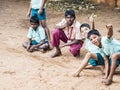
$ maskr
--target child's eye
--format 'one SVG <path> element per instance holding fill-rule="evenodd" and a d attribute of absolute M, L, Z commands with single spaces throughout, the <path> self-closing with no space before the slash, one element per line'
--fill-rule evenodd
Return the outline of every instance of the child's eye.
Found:
<path fill-rule="evenodd" d="M 82 34 L 84 31 L 81 31 Z"/>
<path fill-rule="evenodd" d="M 89 40 L 92 41 L 92 39 Z"/>

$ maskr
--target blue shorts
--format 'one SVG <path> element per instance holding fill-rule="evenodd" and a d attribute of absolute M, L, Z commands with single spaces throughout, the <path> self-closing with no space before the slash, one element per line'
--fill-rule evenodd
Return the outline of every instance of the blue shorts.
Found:
<path fill-rule="evenodd" d="M 31 16 L 33 16 L 37 15 L 38 19 L 41 20 L 46 20 L 46 12 L 44 8 L 43 11 L 40 15 L 38 12 L 39 9 L 33 9 L 32 7 Z"/>
<path fill-rule="evenodd" d="M 35 45 L 39 44 L 36 40 L 32 40 L 31 45 Z M 45 41 L 46 45 L 48 42 L 49 41 Z"/>
<path fill-rule="evenodd" d="M 120 64 L 120 60 L 119 58 L 117 63 Z"/>
<path fill-rule="evenodd" d="M 33 45 L 37 45 L 39 43 L 37 41 L 33 40 L 32 40 L 31 44 Z"/>
<path fill-rule="evenodd" d="M 97 54 L 97 58 L 98 60 L 97 61 L 92 58 L 89 59 L 89 63 L 93 66 L 102 65 L 104 65 L 104 60 L 102 56 L 100 55 L 102 54 L 96 53 Z"/>

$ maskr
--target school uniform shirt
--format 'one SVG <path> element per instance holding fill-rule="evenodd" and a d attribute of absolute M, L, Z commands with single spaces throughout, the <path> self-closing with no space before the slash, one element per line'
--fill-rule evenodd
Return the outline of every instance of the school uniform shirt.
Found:
<path fill-rule="evenodd" d="M 86 48 L 89 52 L 96 53 L 100 53 L 99 48 L 99 47 L 91 43 L 90 40 L 86 38 L 85 41 L 85 50 Z"/>
<path fill-rule="evenodd" d="M 108 47 L 108 44 L 104 37 L 103 36 L 101 40 L 102 46 L 101 48 L 91 43 L 89 39 L 86 39 L 85 44 L 86 42 L 86 44 L 85 48 L 89 51 L 93 53 L 98 53 L 102 55 L 102 57 L 107 56 L 107 55 L 106 51 L 110 49 L 106 48 Z"/>
<path fill-rule="evenodd" d="M 67 28 L 63 29 L 65 33 L 69 40 L 76 40 L 74 39 L 78 40 L 81 40 L 82 39 L 82 35 L 80 31 L 80 26 L 81 24 L 77 21 L 75 20 L 73 24 L 71 26 L 72 30 L 68 29 Z M 61 27 L 63 28 L 66 27 L 66 23 L 67 23 L 65 19 L 62 19 L 62 21 L 55 25 Z M 70 34 L 72 35 L 69 35 Z"/>
<path fill-rule="evenodd" d="M 113 54 L 113 53 L 120 52 L 120 42 L 115 39 L 112 37 L 109 39 L 106 37 L 102 37 L 102 43 L 105 48 L 104 49 L 105 54 L 109 56 Z"/>
<path fill-rule="evenodd" d="M 38 43 L 39 43 L 43 40 L 45 39 L 45 41 L 48 41 L 46 37 L 45 31 L 42 26 L 38 26 L 36 30 L 36 31 L 32 28 L 30 26 L 27 36 L 28 38 L 34 40 Z"/>
<path fill-rule="evenodd" d="M 98 46 L 97 51 L 99 51 L 99 53 L 103 56 L 101 57 L 108 56 L 109 56 L 113 54 L 113 53 L 120 52 L 120 43 L 116 40 L 111 37 L 109 40 L 107 37 L 102 37 L 101 40 L 102 46 L 100 49 Z"/>
<path fill-rule="evenodd" d="M 34 9 L 39 9 L 41 7 L 42 3 L 43 0 L 31 0 L 31 7 Z M 46 4 L 45 3 L 44 8 L 46 8 Z"/>

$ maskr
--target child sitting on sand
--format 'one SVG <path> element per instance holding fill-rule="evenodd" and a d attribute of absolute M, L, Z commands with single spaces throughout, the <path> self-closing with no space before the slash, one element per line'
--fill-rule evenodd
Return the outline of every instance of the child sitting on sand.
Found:
<path fill-rule="evenodd" d="M 39 21 L 37 17 L 36 16 L 32 16 L 30 19 L 30 21 L 31 27 L 30 27 L 27 35 L 28 39 L 28 41 L 23 43 L 23 47 L 25 47 L 26 48 L 28 52 L 32 52 L 36 50 L 45 51 L 47 48 L 48 50 L 49 45 L 48 44 L 48 39 L 46 37 L 45 31 L 42 26 L 39 26 Z"/>
<path fill-rule="evenodd" d="M 107 25 L 106 26 L 108 30 L 108 32 L 107 37 L 101 37 L 97 32 L 96 34 L 96 30 L 93 30 L 88 33 L 88 37 L 92 43 L 99 47 L 103 52 L 102 53 L 107 56 L 110 56 L 112 63 L 111 65 L 109 74 L 107 78 L 104 78 L 106 79 L 102 81 L 107 85 L 111 84 L 112 83 L 113 75 L 118 64 L 120 64 L 120 42 L 119 42 L 116 40 L 112 38 L 113 34 L 113 28 L 111 24 Z M 106 62 L 105 65 L 107 64 Z"/>
<path fill-rule="evenodd" d="M 110 85 L 112 83 L 113 77 L 115 70 L 118 66 L 120 63 L 120 42 L 114 39 L 113 40 L 112 34 L 113 36 L 113 29 L 112 25 L 107 25 L 106 27 L 111 30 L 112 35 L 110 36 L 109 43 L 110 43 L 109 46 L 110 47 L 109 51 L 106 52 L 106 54 L 110 56 L 111 62 L 110 71 L 108 76 L 107 79 L 106 79 L 102 82 L 106 84 L 106 85 Z"/>
<path fill-rule="evenodd" d="M 104 63 L 106 63 L 105 67 L 106 69 L 105 70 L 105 74 L 104 78 L 107 78 L 108 74 L 108 65 L 109 67 L 108 62 L 108 58 L 103 54 L 99 48 L 99 47 L 96 46 L 91 43 L 89 39 L 86 38 L 88 31 L 90 31 L 90 28 L 88 24 L 82 24 L 81 27 L 81 31 L 83 28 L 84 33 L 86 33 L 87 34 L 84 34 L 86 39 L 85 40 L 85 46 L 88 51 L 89 51 L 85 56 L 85 57 L 77 71 L 74 73 L 73 72 L 73 76 L 77 77 L 78 75 L 79 77 L 79 74 L 84 68 L 89 67 L 91 67 L 99 65 L 104 65 Z M 88 64 L 89 62 L 90 64 L 91 65 L 87 66 Z M 100 35 L 98 31 L 95 33 L 98 33 Z M 86 28 L 86 32 L 85 32 L 85 28 Z M 94 20 L 93 21 L 94 23 Z M 94 27 L 93 28 L 94 30 Z"/>
<path fill-rule="evenodd" d="M 69 49 L 73 56 L 78 57 L 76 56 L 80 56 L 80 50 L 82 47 L 83 43 L 80 30 L 79 31 L 80 27 L 80 24 L 77 20 L 76 22 L 76 18 L 75 11 L 70 9 L 71 10 L 66 10 L 65 15 L 64 13 L 65 18 L 60 22 L 57 24 L 56 25 L 56 29 L 53 31 L 52 36 L 53 40 L 52 38 L 52 46 L 55 47 L 55 52 L 52 56 L 52 58 L 59 56 L 60 56 L 62 55 L 61 48 L 66 46 L 70 46 L 70 49 Z M 63 42 L 62 46 L 60 41 L 63 41 L 64 43 Z"/>
<path fill-rule="evenodd" d="M 92 44 L 89 39 L 87 39 L 87 33 L 90 31 L 90 25 L 86 23 L 84 23 L 80 26 L 80 31 L 81 31 L 82 35 L 85 38 L 84 43 L 85 43 L 85 47 L 88 50 L 89 53 L 94 53 L 97 59 L 98 59 L 98 61 L 94 60 L 94 58 L 91 58 L 89 59 L 89 64 L 86 66 L 86 68 L 91 68 L 91 67 L 94 67 L 99 65 L 104 65 L 104 61 L 103 60 L 101 60 L 102 57 L 99 50 L 98 50 L 98 47 L 96 45 Z M 94 29 L 95 28 L 95 24 L 94 24 L 94 14 L 92 14 L 89 19 L 90 22 L 92 22 L 92 29 Z M 101 58 L 100 57 L 101 57 Z M 100 59 L 100 60 L 99 60 Z M 99 61 L 99 62 L 98 62 Z"/>

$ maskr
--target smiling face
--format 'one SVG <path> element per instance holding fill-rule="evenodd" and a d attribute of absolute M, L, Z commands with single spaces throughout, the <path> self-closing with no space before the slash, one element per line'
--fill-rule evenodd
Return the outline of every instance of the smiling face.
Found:
<path fill-rule="evenodd" d="M 100 44 L 101 46 L 101 36 L 100 36 L 93 34 L 92 35 L 91 34 L 89 38 L 91 42 L 92 43 L 96 45 L 96 46 L 101 47 Z"/>
<path fill-rule="evenodd" d="M 82 27 L 81 29 L 81 33 L 84 38 L 86 38 L 88 33 L 90 30 L 88 27 Z"/>

